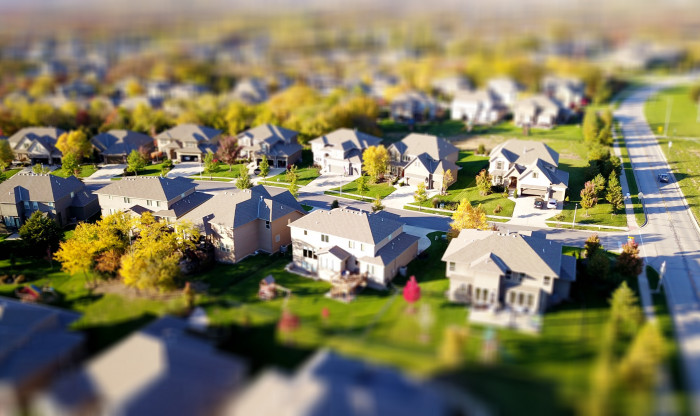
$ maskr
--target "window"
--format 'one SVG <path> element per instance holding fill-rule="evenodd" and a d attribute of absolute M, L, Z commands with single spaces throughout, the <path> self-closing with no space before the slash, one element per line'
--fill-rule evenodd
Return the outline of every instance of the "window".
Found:
<path fill-rule="evenodd" d="M 524 303 L 524 294 L 522 293 L 518 293 L 518 304 L 521 305 Z"/>
<path fill-rule="evenodd" d="M 533 179 L 537 179 L 539 176 L 539 172 L 533 172 L 532 175 Z"/>
<path fill-rule="evenodd" d="M 453 262 L 449 262 L 449 271 L 454 271 L 455 269 L 455 263 Z"/>
<path fill-rule="evenodd" d="M 303 235 L 308 235 L 308 231 L 306 230 L 305 229 L 303 233 L 305 234 Z"/>
<path fill-rule="evenodd" d="M 70 195 L 71 198 L 75 197 L 74 196 L 74 192 L 71 192 Z"/>
<path fill-rule="evenodd" d="M 528 307 L 532 307 L 533 305 L 534 298 L 532 294 L 528 294 L 527 297 L 527 305 Z"/>
<path fill-rule="evenodd" d="M 146 202 L 147 206 L 152 206 L 152 202 L 154 201 L 148 200 Z"/>
<path fill-rule="evenodd" d="M 496 169 L 501 170 L 503 169 L 503 162 L 501 161 L 497 161 L 496 164 Z"/>
<path fill-rule="evenodd" d="M 356 248 L 355 247 L 355 242 L 350 240 L 348 242 L 348 247 L 352 249 Z"/>
<path fill-rule="evenodd" d="M 156 207 L 160 207 L 160 201 L 155 201 Z"/>
<path fill-rule="evenodd" d="M 266 219 L 265 223 L 265 227 L 266 229 L 270 229 L 270 221 L 267 221 Z"/>
<path fill-rule="evenodd" d="M 30 202 L 28 201 L 24 201 L 24 208 L 28 210 L 29 208 L 30 210 Z"/>
<path fill-rule="evenodd" d="M 509 302 L 510 304 L 514 304 L 515 302 L 515 293 L 514 291 L 510 291 L 509 294 Z"/>
<path fill-rule="evenodd" d="M 362 244 L 360 244 L 360 251 L 364 251 L 364 245 Z"/>
<path fill-rule="evenodd" d="M 544 279 L 544 284 L 548 286 L 550 283 L 551 278 L 549 276 L 545 276 Z"/>
<path fill-rule="evenodd" d="M 314 253 L 313 249 L 308 249 L 304 248 L 302 251 L 302 253 L 303 257 L 308 258 L 317 259 L 317 255 Z"/>
<path fill-rule="evenodd" d="M 329 242 L 329 236 L 327 235 L 322 234 L 321 237 L 322 242 Z"/>
<path fill-rule="evenodd" d="M 39 209 L 38 208 L 38 203 L 37 201 L 33 201 L 32 203 L 34 211 L 35 210 Z"/>
<path fill-rule="evenodd" d="M 368 273 L 370 274 L 374 274 L 374 265 L 368 265 L 367 268 Z"/>
<path fill-rule="evenodd" d="M 122 198 L 124 199 L 124 203 L 130 203 L 130 198 L 126 197 Z"/>

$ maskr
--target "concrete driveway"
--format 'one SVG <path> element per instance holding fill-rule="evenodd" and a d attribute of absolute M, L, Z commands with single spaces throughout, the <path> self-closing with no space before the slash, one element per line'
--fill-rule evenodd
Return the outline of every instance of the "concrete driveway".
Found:
<path fill-rule="evenodd" d="M 338 187 L 342 184 L 344 185 L 353 181 L 359 177 L 357 176 L 345 176 L 341 174 L 335 174 L 327 173 L 320 176 L 305 186 L 301 188 L 301 192 L 308 194 L 315 194 L 319 193 L 322 194 L 326 191 Z"/>
<path fill-rule="evenodd" d="M 557 209 L 535 208 L 534 204 L 536 197 L 531 196 L 515 198 L 515 205 L 512 218 L 508 223 L 513 224 L 543 227 L 547 226 L 544 221 L 560 213 L 563 206 L 563 202 L 558 202 Z"/>
<path fill-rule="evenodd" d="M 202 166 L 199 162 L 180 162 L 182 163 L 175 164 L 172 170 L 169 171 L 165 176 L 169 178 L 182 177 L 187 177 L 197 175 L 204 170 Z"/>
<path fill-rule="evenodd" d="M 109 180 L 114 177 L 122 175 L 124 171 L 127 166 L 126 164 L 108 164 L 103 166 L 91 175 L 84 180 L 87 181 L 98 181 Z"/>

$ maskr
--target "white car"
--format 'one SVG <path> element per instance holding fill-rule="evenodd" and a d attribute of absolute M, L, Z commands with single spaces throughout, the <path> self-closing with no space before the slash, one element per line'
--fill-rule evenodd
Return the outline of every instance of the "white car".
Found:
<path fill-rule="evenodd" d="M 556 209 L 557 207 L 557 201 L 554 199 L 550 199 L 547 203 L 547 209 Z"/>

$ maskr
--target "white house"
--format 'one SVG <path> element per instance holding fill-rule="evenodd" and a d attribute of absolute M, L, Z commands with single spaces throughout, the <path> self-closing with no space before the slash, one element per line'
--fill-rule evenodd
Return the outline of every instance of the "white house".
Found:
<path fill-rule="evenodd" d="M 365 149 L 370 146 L 377 146 L 383 139 L 354 130 L 342 128 L 310 141 L 314 159 L 314 164 L 318 165 L 322 167 L 322 172 L 342 173 L 348 175 L 360 175 L 362 172 L 362 154 Z"/>
<path fill-rule="evenodd" d="M 477 90 L 475 91 L 461 91 L 456 93 L 451 103 L 451 118 L 454 120 L 459 120 L 474 124 L 491 124 L 499 122 L 507 114 L 507 108 L 501 104 L 499 100 L 491 90 Z"/>
<path fill-rule="evenodd" d="M 452 183 L 457 180 L 458 167 L 456 163 L 459 156 L 459 149 L 445 140 L 436 136 L 416 133 L 411 133 L 399 142 L 394 143 L 387 149 L 390 156 L 390 171 L 392 175 L 404 178 L 408 185 L 416 186 L 421 182 L 425 184 L 427 189 L 441 188 L 443 179 L 446 171 L 450 171 L 453 179 Z"/>
<path fill-rule="evenodd" d="M 500 103 L 504 104 L 507 108 L 511 108 L 515 103 L 522 88 L 516 81 L 508 77 L 491 78 L 487 83 L 487 89 L 493 93 Z"/>
<path fill-rule="evenodd" d="M 513 105 L 513 120 L 516 126 L 535 126 L 543 128 L 550 128 L 556 125 L 560 120 L 562 108 L 559 103 L 547 96 L 542 94 L 538 94 L 530 97 L 519 100 Z"/>

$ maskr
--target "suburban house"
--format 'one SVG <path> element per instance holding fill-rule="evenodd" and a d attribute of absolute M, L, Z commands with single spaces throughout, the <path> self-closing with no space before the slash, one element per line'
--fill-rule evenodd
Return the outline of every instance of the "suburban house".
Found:
<path fill-rule="evenodd" d="M 500 103 L 504 105 L 508 108 L 512 108 L 515 103 L 522 88 L 513 78 L 506 77 L 491 78 L 487 83 L 487 89 L 493 93 Z"/>
<path fill-rule="evenodd" d="M 181 177 L 173 178 L 167 178 L 155 176 L 143 176 L 141 177 L 128 177 L 112 183 L 94 192 L 98 197 L 103 217 L 120 211 L 127 212 L 133 215 L 140 215 L 145 212 L 151 212 L 155 218 L 162 218 L 170 222 L 176 220 L 211 198 L 210 194 L 195 191 L 196 184 L 190 179 Z"/>
<path fill-rule="evenodd" d="M 207 153 L 215 153 L 218 146 L 218 142 L 221 137 L 221 130 L 192 124 L 182 124 L 162 132 L 155 137 L 158 149 L 166 154 L 170 159 L 185 162 L 190 161 L 201 162 Z"/>
<path fill-rule="evenodd" d="M 533 195 L 560 201 L 564 200 L 568 184 L 569 176 L 568 172 L 558 169 L 559 154 L 542 142 L 512 139 L 498 145 L 490 153 L 488 173 L 492 176 L 493 184 L 497 186 L 501 185 L 510 189 L 517 189 L 519 195 Z"/>
<path fill-rule="evenodd" d="M 18 228 L 36 211 L 45 213 L 56 221 L 59 225 L 63 226 L 76 221 L 86 220 L 99 212 L 98 198 L 86 188 L 82 181 L 73 176 L 66 178 L 53 175 L 38 175 L 31 173 L 18 173 L 0 184 L 0 216 L 7 227 Z"/>
<path fill-rule="evenodd" d="M 450 76 L 436 79 L 430 84 L 434 92 L 440 95 L 448 97 L 454 97 L 456 94 L 472 90 L 473 86 L 469 79 L 463 76 L 458 75 L 454 76 Z"/>
<path fill-rule="evenodd" d="M 58 139 L 65 131 L 57 128 L 49 127 L 27 127 L 20 130 L 8 138 L 9 143 L 15 155 L 16 160 L 22 162 L 29 162 L 33 164 L 39 163 L 50 164 L 60 164 L 62 154 L 55 146 Z"/>
<path fill-rule="evenodd" d="M 561 109 L 560 104 L 543 94 L 538 94 L 517 101 L 513 107 L 513 120 L 516 126 L 520 127 L 525 126 L 533 127 L 550 128 L 556 125 L 561 120 Z"/>
<path fill-rule="evenodd" d="M 256 165 L 260 163 L 263 155 L 267 156 L 268 162 L 271 167 L 278 167 L 285 168 L 294 164 L 300 161 L 302 156 L 302 147 L 297 140 L 298 132 L 274 125 L 270 124 L 263 124 L 240 133 L 237 137 L 239 145 L 241 146 L 241 157 L 255 161 Z"/>
<path fill-rule="evenodd" d="M 220 352 L 207 337 L 197 334 L 191 318 L 186 320 L 169 316 L 165 316 L 128 336 L 117 344 L 57 379 L 34 400 L 33 414 L 50 415 L 151 415 L 160 414 L 211 415 L 219 414 L 223 405 L 242 387 L 246 373 L 246 364 L 236 357 Z"/>
<path fill-rule="evenodd" d="M 25 303 L 5 297 L 0 299 L 0 331 L 3 340 L 0 344 L 0 406 L 6 415 L 32 414 L 25 407 L 26 403 L 53 378 L 61 376 L 61 372 L 76 365 L 84 356 L 86 338 L 84 334 L 71 329 L 72 324 L 81 318 L 76 312 L 29 303 Z"/>
<path fill-rule="evenodd" d="M 239 81 L 236 85 L 231 94 L 233 98 L 247 104 L 252 105 L 259 104 L 268 100 L 269 94 L 267 83 L 263 80 L 258 78 L 247 78 Z"/>
<path fill-rule="evenodd" d="M 393 176 L 403 177 L 408 185 L 417 186 L 420 182 L 424 183 L 427 189 L 441 188 L 444 175 L 447 170 L 451 172 L 453 180 L 450 184 L 457 180 L 458 167 L 456 163 L 459 156 L 459 149 L 445 140 L 436 136 L 416 133 L 411 133 L 400 141 L 392 144 L 388 149 L 390 157 L 390 171 Z"/>
<path fill-rule="evenodd" d="M 278 252 L 282 246 L 288 246 L 291 242 L 289 223 L 302 217 L 306 212 L 288 190 L 274 187 L 265 187 L 260 185 L 247 190 L 235 190 L 218 193 L 210 199 L 184 216 L 183 219 L 190 221 L 199 227 L 202 234 L 212 242 L 216 249 L 215 256 L 217 261 L 234 263 L 258 251 L 270 253 Z"/>
<path fill-rule="evenodd" d="M 454 120 L 460 120 L 472 124 L 493 124 L 501 121 L 507 112 L 507 108 L 501 104 L 496 95 L 490 90 L 477 90 L 475 91 L 462 91 L 455 94 L 451 104 L 451 118 Z"/>
<path fill-rule="evenodd" d="M 341 209 L 335 209 L 330 211 L 316 210 L 290 224 L 294 267 L 323 280 L 331 280 L 345 274 L 365 274 L 369 282 L 375 286 L 384 287 L 390 282 L 400 269 L 405 266 L 418 255 L 418 238 L 403 232 L 403 223 L 390 219 L 383 214 Z"/>
<path fill-rule="evenodd" d="M 505 307 L 517 312 L 529 314 L 542 314 L 546 308 L 568 298 L 571 284 L 576 278 L 576 258 L 562 254 L 562 244 L 542 237 L 523 233 L 501 233 L 494 231 L 466 229 L 461 231 L 457 238 L 452 239 L 442 259 L 446 264 L 446 275 L 450 282 L 448 297 L 451 301 L 471 304 L 478 307 L 487 307 L 499 309 Z"/>
<path fill-rule="evenodd" d="M 94 136 L 91 140 L 91 142 L 105 163 L 127 163 L 127 156 L 134 150 L 139 151 L 144 150 L 150 154 L 154 148 L 154 139 L 145 134 L 128 130 L 111 130 Z"/>
<path fill-rule="evenodd" d="M 437 104 L 435 100 L 424 93 L 420 91 L 409 91 L 398 95 L 391 101 L 390 109 L 392 119 L 401 122 L 415 122 L 428 121 L 435 118 L 437 110 Z"/>
<path fill-rule="evenodd" d="M 348 175 L 362 175 L 362 154 L 367 147 L 379 145 L 382 139 L 377 137 L 354 130 L 342 128 L 310 141 L 314 159 L 314 164 L 321 166 L 323 172 L 342 173 Z"/>
<path fill-rule="evenodd" d="M 571 78 L 552 76 L 545 76 L 542 81 L 541 88 L 544 94 L 560 103 L 562 107 L 568 111 L 579 107 L 584 104 L 585 86 L 582 80 L 575 78 Z"/>

